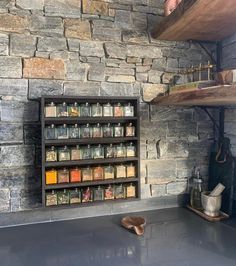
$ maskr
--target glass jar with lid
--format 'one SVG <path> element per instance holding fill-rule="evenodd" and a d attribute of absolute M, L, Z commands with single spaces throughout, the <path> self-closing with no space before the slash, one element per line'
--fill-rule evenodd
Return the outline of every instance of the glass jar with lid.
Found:
<path fill-rule="evenodd" d="M 68 116 L 73 117 L 79 117 L 80 115 L 80 108 L 77 102 L 76 102 L 72 104 L 69 104 L 68 107 Z"/>
<path fill-rule="evenodd" d="M 55 104 L 53 103 L 55 102 L 50 102 L 52 103 L 46 104 L 45 109 L 45 117 L 47 118 L 52 117 L 56 117 L 57 115 L 57 108 Z"/>
<path fill-rule="evenodd" d="M 102 105 L 99 103 L 95 104 L 92 104 L 91 109 L 92 117 L 102 117 Z"/>
<path fill-rule="evenodd" d="M 92 189 L 91 191 L 90 187 L 88 187 L 83 189 L 82 190 L 82 201 L 83 203 L 88 202 L 92 202 L 93 195 L 92 193 Z"/>
<path fill-rule="evenodd" d="M 57 195 L 53 189 L 51 192 L 46 192 L 46 206 L 56 206 L 57 204 Z"/>
<path fill-rule="evenodd" d="M 58 152 L 58 157 L 59 161 L 69 161 L 70 159 L 70 150 L 67 146 L 63 146 L 65 147 L 59 149 Z"/>
<path fill-rule="evenodd" d="M 126 147 L 122 142 L 121 144 L 117 145 L 115 149 L 115 157 L 118 158 L 122 158 L 126 157 Z"/>
<path fill-rule="evenodd" d="M 126 166 L 127 178 L 132 178 L 136 177 L 136 172 L 135 165 L 132 163 L 131 163 Z"/>
<path fill-rule="evenodd" d="M 126 166 L 122 164 L 118 165 L 115 166 L 116 178 L 126 178 Z"/>
<path fill-rule="evenodd" d="M 113 137 L 113 128 L 109 122 L 107 125 L 103 125 L 103 137 L 110 138 L 108 137 Z"/>
<path fill-rule="evenodd" d="M 70 201 L 69 192 L 69 190 L 65 189 L 61 191 L 58 191 L 57 193 L 57 197 L 58 205 L 68 205 Z"/>
<path fill-rule="evenodd" d="M 93 197 L 94 201 L 103 201 L 104 199 L 104 189 L 99 186 L 100 187 L 95 187 L 93 190 Z"/>
<path fill-rule="evenodd" d="M 76 124 L 69 127 L 69 138 L 72 139 L 76 139 L 80 138 L 80 130 L 78 126 L 78 124 Z"/>
<path fill-rule="evenodd" d="M 130 124 L 126 125 L 126 129 L 125 131 L 126 133 L 125 132 L 126 137 L 131 137 L 135 136 L 135 127 L 132 123 L 128 123 Z"/>
<path fill-rule="evenodd" d="M 114 199 L 114 190 L 112 186 L 111 185 L 107 185 L 109 186 L 105 187 L 104 192 L 104 196 L 105 200 L 110 200 Z"/>
<path fill-rule="evenodd" d="M 100 124 L 99 123 L 95 125 L 92 127 L 92 137 L 95 138 L 102 138 L 103 136 L 102 128 Z"/>
<path fill-rule="evenodd" d="M 114 158 L 115 156 L 115 146 L 114 148 L 113 144 L 109 144 L 111 145 L 105 147 L 105 157 L 108 158 Z"/>
<path fill-rule="evenodd" d="M 78 188 L 74 188 L 76 189 L 73 189 L 69 191 L 70 197 L 70 204 L 77 204 L 81 203 L 81 192 Z"/>
<path fill-rule="evenodd" d="M 136 188 L 132 183 L 127 185 L 126 186 L 125 188 L 126 192 L 125 190 L 126 194 L 126 197 L 129 198 L 135 198 L 136 196 Z"/>
<path fill-rule="evenodd" d="M 103 180 L 104 178 L 104 171 L 103 167 L 99 166 L 95 167 L 93 169 L 93 180 L 97 181 L 98 180 Z"/>
<path fill-rule="evenodd" d="M 56 129 L 56 133 L 57 139 L 68 139 L 69 137 L 69 130 L 66 124 L 61 125 L 63 126 L 58 126 Z"/>
<path fill-rule="evenodd" d="M 45 181 L 46 185 L 55 184 L 57 184 L 57 171 L 54 169 L 50 169 L 52 170 L 47 170 L 45 173 Z"/>
<path fill-rule="evenodd" d="M 57 107 L 57 117 L 68 117 L 68 113 L 67 106 L 66 102 L 61 103 L 63 104 L 58 104 Z"/>
<path fill-rule="evenodd" d="M 90 145 L 89 145 L 82 147 L 81 150 L 82 159 L 86 160 L 87 158 L 87 160 L 92 158 L 92 150 Z"/>
<path fill-rule="evenodd" d="M 123 106 L 119 103 L 118 103 L 114 105 L 114 117 L 123 117 L 124 115 L 124 111 Z"/>
<path fill-rule="evenodd" d="M 127 103 L 129 104 L 125 104 L 124 107 L 124 116 L 127 117 L 133 117 L 134 115 L 134 106 L 131 105 L 131 103 Z"/>
<path fill-rule="evenodd" d="M 202 179 L 199 173 L 199 176 L 194 177 L 193 180 L 193 186 L 191 190 L 190 197 L 190 202 L 192 207 L 198 210 L 202 210 L 203 209 L 201 201 L 201 194 L 203 191 L 203 183 Z"/>
<path fill-rule="evenodd" d="M 73 183 L 77 182 L 81 182 L 82 178 L 81 168 L 80 170 L 77 166 L 76 168 L 70 170 L 70 182 Z"/>
<path fill-rule="evenodd" d="M 54 146 L 51 147 L 46 149 L 46 162 L 56 162 L 57 160 L 57 151 Z"/>
<path fill-rule="evenodd" d="M 82 181 L 85 182 L 91 181 L 93 180 L 93 176 L 92 169 L 91 167 L 85 167 L 87 168 L 83 168 L 82 171 Z"/>
<path fill-rule="evenodd" d="M 104 159 L 104 148 L 100 143 L 98 146 L 94 146 L 93 149 L 93 159 Z"/>
<path fill-rule="evenodd" d="M 104 169 L 104 179 L 114 179 L 115 177 L 115 171 L 113 166 L 111 165 L 107 165 L 109 166 L 105 166 Z"/>
<path fill-rule="evenodd" d="M 120 185 L 115 185 L 114 188 L 114 198 L 117 199 L 121 199 L 125 198 L 125 190 L 122 184 L 118 184 Z"/>
<path fill-rule="evenodd" d="M 124 137 L 124 128 L 119 122 L 118 124 L 114 126 L 114 137 Z"/>
<path fill-rule="evenodd" d="M 56 138 L 56 132 L 55 125 L 53 124 L 49 126 L 46 126 L 45 129 L 45 139 L 47 140 L 51 140 Z"/>
<path fill-rule="evenodd" d="M 126 146 L 126 153 L 127 157 L 135 157 L 136 153 L 136 148 L 132 142 L 130 143 Z"/>
<path fill-rule="evenodd" d="M 58 170 L 58 183 L 69 183 L 70 179 L 69 170 L 65 168 L 61 170 Z"/>
<path fill-rule="evenodd" d="M 91 112 L 90 105 L 87 101 L 85 104 L 81 104 L 80 109 L 80 113 L 81 117 L 89 117 L 91 116 Z"/>
<path fill-rule="evenodd" d="M 112 117 L 113 115 L 113 106 L 109 103 L 105 104 L 103 104 L 103 116 L 106 117 Z"/>
<path fill-rule="evenodd" d="M 80 133 L 80 137 L 83 138 L 91 138 L 92 136 L 92 134 L 90 124 L 86 124 L 86 125 L 81 126 Z"/>
<path fill-rule="evenodd" d="M 81 149 L 79 145 L 75 146 L 77 147 L 72 147 L 71 150 L 71 160 L 73 161 L 77 160 L 81 160 Z"/>

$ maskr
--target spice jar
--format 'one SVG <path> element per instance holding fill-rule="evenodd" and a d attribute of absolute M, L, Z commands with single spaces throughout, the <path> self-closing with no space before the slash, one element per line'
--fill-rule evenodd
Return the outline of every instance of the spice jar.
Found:
<path fill-rule="evenodd" d="M 90 145 L 88 145 L 82 148 L 81 149 L 82 159 L 87 159 L 87 160 L 92 158 L 92 153 Z"/>
<path fill-rule="evenodd" d="M 58 191 L 57 193 L 57 197 L 58 205 L 67 205 L 71 202 L 70 201 L 69 191 L 65 189 L 62 191 Z"/>
<path fill-rule="evenodd" d="M 81 158 L 81 150 L 79 145 L 78 145 L 75 147 L 71 148 L 71 158 L 72 162 L 74 160 L 80 160 Z"/>
<path fill-rule="evenodd" d="M 80 108 L 80 113 L 81 117 L 90 117 L 91 116 L 90 107 L 89 103 L 87 101 L 86 103 L 81 105 Z"/>
<path fill-rule="evenodd" d="M 103 136 L 102 132 L 102 128 L 100 124 L 98 122 L 98 124 L 92 127 L 92 137 L 95 138 L 102 138 Z"/>
<path fill-rule="evenodd" d="M 126 166 L 122 164 L 120 165 L 116 165 L 115 168 L 116 174 L 116 178 L 126 178 Z"/>
<path fill-rule="evenodd" d="M 113 115 L 113 106 L 109 103 L 105 104 L 103 106 L 103 116 L 106 117 L 112 117 Z"/>
<path fill-rule="evenodd" d="M 116 146 L 115 151 L 115 157 L 119 158 L 123 158 L 126 157 L 126 148 L 122 142 L 121 144 Z"/>
<path fill-rule="evenodd" d="M 100 144 L 97 146 L 93 147 L 93 159 L 103 159 L 104 157 L 104 146 L 103 148 Z"/>
<path fill-rule="evenodd" d="M 114 190 L 112 186 L 110 185 L 106 187 L 104 191 L 104 196 L 105 200 L 110 200 L 114 199 Z"/>
<path fill-rule="evenodd" d="M 53 189 L 51 192 L 46 192 L 46 206 L 56 206 L 57 204 L 57 195 Z"/>
<path fill-rule="evenodd" d="M 134 164 L 130 163 L 132 164 L 130 164 L 126 166 L 127 178 L 134 178 L 136 176 L 136 172 Z"/>
<path fill-rule="evenodd" d="M 115 177 L 115 171 L 113 166 L 109 165 L 110 166 L 105 166 L 104 169 L 104 179 L 114 179 Z"/>
<path fill-rule="evenodd" d="M 129 157 L 135 157 L 136 153 L 136 148 L 133 144 L 132 142 L 130 143 L 126 146 L 126 156 Z"/>
<path fill-rule="evenodd" d="M 57 171 L 54 169 L 50 169 L 52 170 L 47 170 L 45 174 L 46 184 L 46 185 L 55 184 L 57 183 Z"/>
<path fill-rule="evenodd" d="M 126 192 L 126 197 L 129 198 L 135 198 L 136 196 L 136 188 L 137 187 L 133 186 L 133 184 L 129 184 L 131 185 L 127 185 L 125 188 Z"/>
<path fill-rule="evenodd" d="M 109 122 L 108 124 L 103 126 L 103 137 L 110 138 L 108 137 L 113 137 L 113 128 Z"/>
<path fill-rule="evenodd" d="M 122 124 L 119 123 L 118 124 L 114 126 L 114 137 L 124 137 L 124 127 L 120 125 Z"/>
<path fill-rule="evenodd" d="M 91 110 L 92 114 L 92 117 L 101 117 L 102 115 L 102 106 L 98 103 L 96 104 L 92 104 Z"/>
<path fill-rule="evenodd" d="M 202 210 L 203 209 L 201 201 L 201 194 L 203 191 L 203 183 L 202 179 L 200 175 L 200 172 L 197 172 L 197 176 L 194 176 L 193 181 L 193 186 L 190 195 L 191 206 L 194 208 L 198 210 Z"/>
<path fill-rule="evenodd" d="M 57 117 L 68 117 L 67 105 L 66 102 L 61 103 L 63 104 L 58 104 L 57 107 Z"/>
<path fill-rule="evenodd" d="M 89 187 L 87 188 L 82 190 L 82 200 L 83 204 L 85 202 L 92 202 L 92 192 L 90 188 Z"/>
<path fill-rule="evenodd" d="M 74 124 L 76 125 L 72 125 L 69 129 L 69 138 L 72 139 L 78 139 L 80 136 L 80 130 L 78 126 L 78 124 Z"/>
<path fill-rule="evenodd" d="M 68 139 L 69 137 L 69 132 L 68 128 L 66 124 L 61 125 L 63 126 L 58 126 L 56 130 L 57 139 Z"/>
<path fill-rule="evenodd" d="M 69 170 L 65 168 L 62 170 L 58 170 L 58 183 L 69 183 L 70 176 L 69 174 Z"/>
<path fill-rule="evenodd" d="M 76 117 L 80 116 L 80 109 L 77 102 L 73 103 L 75 104 L 70 104 L 68 107 L 68 115 L 71 117 Z"/>
<path fill-rule="evenodd" d="M 92 169 L 89 167 L 82 169 L 82 180 L 83 182 L 92 181 L 93 179 L 92 173 Z"/>
<path fill-rule="evenodd" d="M 134 106 L 131 105 L 131 103 L 129 103 L 125 105 L 124 108 L 124 116 L 127 117 L 133 117 L 134 115 Z"/>
<path fill-rule="evenodd" d="M 108 158 L 114 158 L 115 156 L 115 149 L 113 145 L 114 144 L 110 144 L 110 145 L 105 147 L 105 157 Z"/>
<path fill-rule="evenodd" d="M 126 137 L 131 137 L 135 136 L 135 125 L 134 127 L 132 123 L 128 123 L 130 124 L 126 125 L 126 131 L 125 129 L 126 133 Z"/>
<path fill-rule="evenodd" d="M 71 169 L 70 172 L 70 182 L 81 182 L 81 170 L 77 168 L 73 168 L 75 169 Z"/>
<path fill-rule="evenodd" d="M 114 117 L 120 117 L 124 116 L 124 110 L 120 103 L 118 103 L 114 105 Z"/>
<path fill-rule="evenodd" d="M 50 147 L 52 148 L 46 149 L 46 162 L 53 162 L 57 161 L 57 151 L 54 146 Z"/>
<path fill-rule="evenodd" d="M 83 138 L 88 138 L 92 137 L 92 135 L 91 128 L 89 124 L 85 124 L 87 125 L 83 125 L 80 130 L 80 137 Z"/>
<path fill-rule="evenodd" d="M 77 204 L 81 203 L 81 191 L 77 188 L 74 189 L 69 191 L 70 197 L 70 204 Z"/>
<path fill-rule="evenodd" d="M 52 101 L 50 104 L 46 104 L 45 109 L 45 115 L 46 119 L 48 117 L 56 117 L 57 115 L 57 110 L 56 106 Z"/>
<path fill-rule="evenodd" d="M 103 167 L 99 166 L 95 167 L 93 169 L 93 180 L 103 180 L 104 176 L 104 171 Z"/>
<path fill-rule="evenodd" d="M 104 192 L 103 188 L 101 188 L 100 186 L 93 189 L 93 197 L 94 201 L 103 201 L 104 199 Z"/>
<path fill-rule="evenodd" d="M 70 159 L 70 148 L 69 150 L 67 146 L 63 146 L 65 147 L 59 149 L 58 151 L 58 155 L 59 161 L 69 161 Z"/>
<path fill-rule="evenodd" d="M 125 198 L 125 192 L 124 188 L 122 184 L 118 185 L 115 185 L 114 188 L 114 198 L 117 199 L 121 199 Z"/>
<path fill-rule="evenodd" d="M 55 126 L 53 123 L 52 125 L 48 126 L 46 126 L 45 131 L 45 139 L 50 140 L 51 140 L 56 138 L 55 131 L 56 133 Z"/>

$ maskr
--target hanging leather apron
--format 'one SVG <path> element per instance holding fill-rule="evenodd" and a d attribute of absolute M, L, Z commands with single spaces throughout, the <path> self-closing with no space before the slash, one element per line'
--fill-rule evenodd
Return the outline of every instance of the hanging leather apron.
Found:
<path fill-rule="evenodd" d="M 230 215 L 232 214 L 233 202 L 234 185 L 235 177 L 235 159 L 232 155 L 230 148 L 230 142 L 229 138 L 223 138 L 217 150 L 216 147 L 216 143 L 215 143 L 212 151 L 210 156 L 209 175 L 209 191 L 213 190 L 218 183 L 222 183 L 225 187 L 222 197 L 222 206 L 221 210 L 226 213 Z"/>

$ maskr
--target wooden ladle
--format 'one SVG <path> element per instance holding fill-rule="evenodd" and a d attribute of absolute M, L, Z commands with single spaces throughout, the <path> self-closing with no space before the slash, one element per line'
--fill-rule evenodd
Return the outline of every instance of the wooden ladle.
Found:
<path fill-rule="evenodd" d="M 134 230 L 136 234 L 140 236 L 144 234 L 144 226 L 146 225 L 146 221 L 143 217 L 127 216 L 121 220 L 121 225 L 125 228 L 130 230 Z"/>

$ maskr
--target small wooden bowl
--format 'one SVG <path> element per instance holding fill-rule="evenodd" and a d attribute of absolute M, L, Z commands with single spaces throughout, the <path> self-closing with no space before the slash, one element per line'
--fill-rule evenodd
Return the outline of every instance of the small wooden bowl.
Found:
<path fill-rule="evenodd" d="M 125 228 L 130 230 L 134 230 L 137 235 L 139 235 L 139 236 L 144 234 L 144 226 L 146 225 L 146 221 L 143 217 L 127 216 L 121 220 L 121 225 Z"/>

